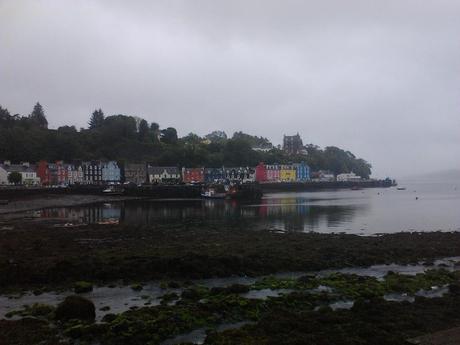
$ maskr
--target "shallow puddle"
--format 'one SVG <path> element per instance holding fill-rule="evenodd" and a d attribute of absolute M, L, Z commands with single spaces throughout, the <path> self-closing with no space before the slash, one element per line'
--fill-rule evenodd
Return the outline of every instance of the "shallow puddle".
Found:
<path fill-rule="evenodd" d="M 160 282 L 156 281 L 144 285 L 142 290 L 136 291 L 129 286 L 103 287 L 94 287 L 93 291 L 79 295 L 92 300 L 96 307 L 96 320 L 100 321 L 107 313 L 121 313 L 133 308 L 139 308 L 147 305 L 154 306 L 160 304 L 162 295 L 174 292 L 180 295 L 184 289 L 160 288 Z M 408 275 L 415 275 L 431 269 L 443 268 L 451 271 L 460 269 L 460 257 L 451 257 L 433 261 L 429 265 L 421 263 L 414 265 L 399 265 L 395 264 L 385 265 L 376 265 L 365 268 L 360 267 L 335 270 L 324 270 L 316 272 L 287 272 L 273 275 L 278 278 L 288 278 L 295 279 L 307 275 L 324 277 L 334 273 L 353 274 L 381 279 L 390 271 Z M 26 305 L 32 305 L 36 303 L 46 304 L 55 306 L 61 302 L 68 296 L 74 294 L 73 290 L 62 292 L 48 292 L 37 296 L 30 292 L 20 296 L 0 295 L 0 318 L 4 318 L 8 312 L 21 309 Z M 250 285 L 265 277 L 243 277 L 234 276 L 221 278 L 203 279 L 192 281 L 194 285 L 202 285 L 208 288 L 217 287 L 227 287 L 235 284 Z M 294 291 L 289 289 L 264 289 L 260 290 L 252 290 L 240 296 L 250 299 L 265 299 L 269 297 L 275 297 Z M 440 297 L 447 292 L 447 286 L 429 291 L 420 291 L 415 295 L 427 297 Z M 402 301 L 407 300 L 412 301 L 414 297 L 394 294 L 385 295 L 386 300 Z M 310 292 L 317 293 L 325 292 L 331 294 L 332 288 L 325 286 L 320 286 Z M 109 310 L 100 310 L 101 308 L 108 309 Z"/>
<path fill-rule="evenodd" d="M 354 301 L 352 300 L 342 300 L 329 304 L 329 305 L 333 310 L 337 310 L 342 309 L 348 310 L 352 308 L 354 304 Z"/>
<path fill-rule="evenodd" d="M 96 320 L 99 321 L 107 314 L 112 313 L 120 313 L 136 307 L 142 307 L 146 305 L 159 305 L 164 294 L 172 292 L 178 292 L 178 289 L 161 289 L 158 284 L 153 285 L 145 285 L 141 291 L 134 291 L 130 286 L 117 286 L 112 288 L 106 287 L 94 287 L 92 292 L 78 294 L 81 296 L 89 299 L 95 304 L 96 310 Z M 27 293 L 17 298 L 13 296 L 0 296 L 0 318 L 4 318 L 6 313 L 15 310 L 23 309 L 25 305 L 32 305 L 35 303 L 46 304 L 55 306 L 61 302 L 68 296 L 74 294 L 73 290 L 60 293 L 45 293 L 38 295 Z M 109 307 L 109 310 L 99 310 L 104 307 Z"/>
<path fill-rule="evenodd" d="M 257 299 L 264 300 L 268 298 L 269 297 L 278 297 L 282 295 L 282 294 L 286 294 L 290 293 L 294 291 L 293 289 L 262 289 L 258 290 L 250 290 L 250 291 L 246 293 L 240 294 L 241 297 L 249 299 Z"/>

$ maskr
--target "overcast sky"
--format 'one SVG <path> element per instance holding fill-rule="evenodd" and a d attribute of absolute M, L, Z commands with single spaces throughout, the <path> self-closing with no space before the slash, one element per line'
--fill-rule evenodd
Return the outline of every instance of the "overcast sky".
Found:
<path fill-rule="evenodd" d="M 219 128 L 230 134 L 238 130 L 267 137 L 277 144 L 281 143 L 283 134 L 300 133 L 305 143 L 313 143 L 322 147 L 334 144 L 372 162 L 376 176 L 397 176 L 460 167 L 460 0 L 380 0 L 254 1 L 246 0 L 210 1 L 40 0 L 0 0 L 0 104 L 14 113 L 29 114 L 35 102 L 41 101 L 52 129 L 65 124 L 85 127 L 92 111 L 100 106 L 106 114 L 123 114 L 140 116 L 163 127 L 173 126 L 183 135 L 192 132 L 202 135 Z"/>

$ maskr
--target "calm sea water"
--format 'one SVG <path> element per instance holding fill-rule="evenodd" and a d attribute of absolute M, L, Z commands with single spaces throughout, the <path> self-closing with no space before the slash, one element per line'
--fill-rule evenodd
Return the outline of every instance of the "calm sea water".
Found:
<path fill-rule="evenodd" d="M 460 182 L 408 182 L 400 181 L 398 186 L 407 188 L 399 191 L 395 187 L 358 190 L 345 190 L 314 192 L 266 194 L 260 202 L 251 204 L 242 204 L 234 201 L 218 200 L 168 201 L 132 201 L 116 203 L 108 203 L 82 207 L 59 208 L 43 210 L 33 214 L 37 217 L 68 221 L 74 223 L 94 223 L 112 220 L 122 223 L 139 225 L 148 224 L 160 224 L 181 221 L 185 222 L 199 220 L 205 224 L 244 224 L 252 227 L 283 231 L 324 232 L 340 232 L 364 234 L 386 233 L 404 231 L 460 231 Z"/>

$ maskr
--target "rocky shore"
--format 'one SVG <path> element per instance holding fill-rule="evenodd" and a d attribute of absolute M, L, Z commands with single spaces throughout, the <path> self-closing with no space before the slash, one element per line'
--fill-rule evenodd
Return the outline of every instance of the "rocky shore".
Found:
<path fill-rule="evenodd" d="M 196 221 L 155 226 L 93 225 L 70 228 L 59 228 L 38 224 L 15 223 L 0 232 L 0 295 L 19 300 L 25 293 L 32 302 L 34 296 L 51 296 L 48 291 L 61 291 L 66 298 L 52 304 L 32 303 L 7 313 L 6 319 L 0 320 L 0 344 L 86 344 L 97 343 L 105 345 L 132 344 L 193 344 L 198 337 L 203 344 L 337 344 L 402 345 L 410 338 L 460 325 L 457 311 L 460 306 L 460 277 L 458 259 L 460 255 L 460 233 L 400 233 L 369 237 L 343 234 L 285 233 L 251 229 L 241 222 L 226 226 L 203 224 Z M 411 273 L 400 273 L 387 268 L 380 277 L 367 273 L 357 274 L 355 270 L 319 274 L 320 270 L 393 263 L 409 265 L 417 263 L 423 270 Z M 91 299 L 92 289 L 97 289 L 97 297 L 104 291 L 132 291 L 132 305 L 118 311 L 100 300 L 96 306 Z M 229 278 L 227 284 L 203 285 L 198 278 L 246 276 L 240 284 Z M 281 272 L 303 272 L 294 276 L 270 275 Z M 446 256 L 454 259 L 435 261 Z M 102 311 L 104 316 L 95 318 Z"/>
<path fill-rule="evenodd" d="M 244 223 L 208 225 L 195 221 L 187 223 L 173 223 L 154 226 L 103 225 L 90 225 L 72 228 L 49 227 L 44 224 L 17 224 L 0 230 L 0 288 L 25 285 L 58 284 L 80 280 L 108 281 L 121 279 L 128 280 L 144 280 L 181 277 L 186 278 L 199 278 L 236 275 L 259 275 L 285 271 L 303 271 L 391 263 L 410 263 L 443 257 L 460 255 L 460 233 L 433 232 L 429 233 L 398 233 L 371 237 L 343 234 L 295 233 L 281 233 L 264 230 L 250 230 Z"/>

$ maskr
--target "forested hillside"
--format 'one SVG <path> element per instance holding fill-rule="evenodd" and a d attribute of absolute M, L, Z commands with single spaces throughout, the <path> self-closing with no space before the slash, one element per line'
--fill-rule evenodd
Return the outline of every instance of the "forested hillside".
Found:
<path fill-rule="evenodd" d="M 67 161 L 101 159 L 135 162 L 145 161 L 160 165 L 217 167 L 224 166 L 256 166 L 259 162 L 272 163 L 286 163 L 306 161 L 314 171 L 321 169 L 333 171 L 335 174 L 352 171 L 363 177 L 368 177 L 371 173 L 371 165 L 363 159 L 357 158 L 350 152 L 333 146 L 322 149 L 312 144 L 306 146 L 307 155 L 288 156 L 281 150 L 273 146 L 268 139 L 238 132 L 230 138 L 222 131 L 216 131 L 204 137 L 191 133 L 179 139 L 176 129 L 171 127 L 161 129 L 158 123 L 150 123 L 138 117 L 123 115 L 105 116 L 101 109 L 96 110 L 89 117 L 88 128 L 77 129 L 73 126 L 63 126 L 56 129 L 48 129 L 48 124 L 43 107 L 38 102 L 29 116 L 11 115 L 7 109 L 0 107 L 0 160 L 23 161 L 35 162 L 42 159 L 50 161 L 61 160 Z M 252 150 L 256 147 L 270 150 L 266 152 Z"/>

